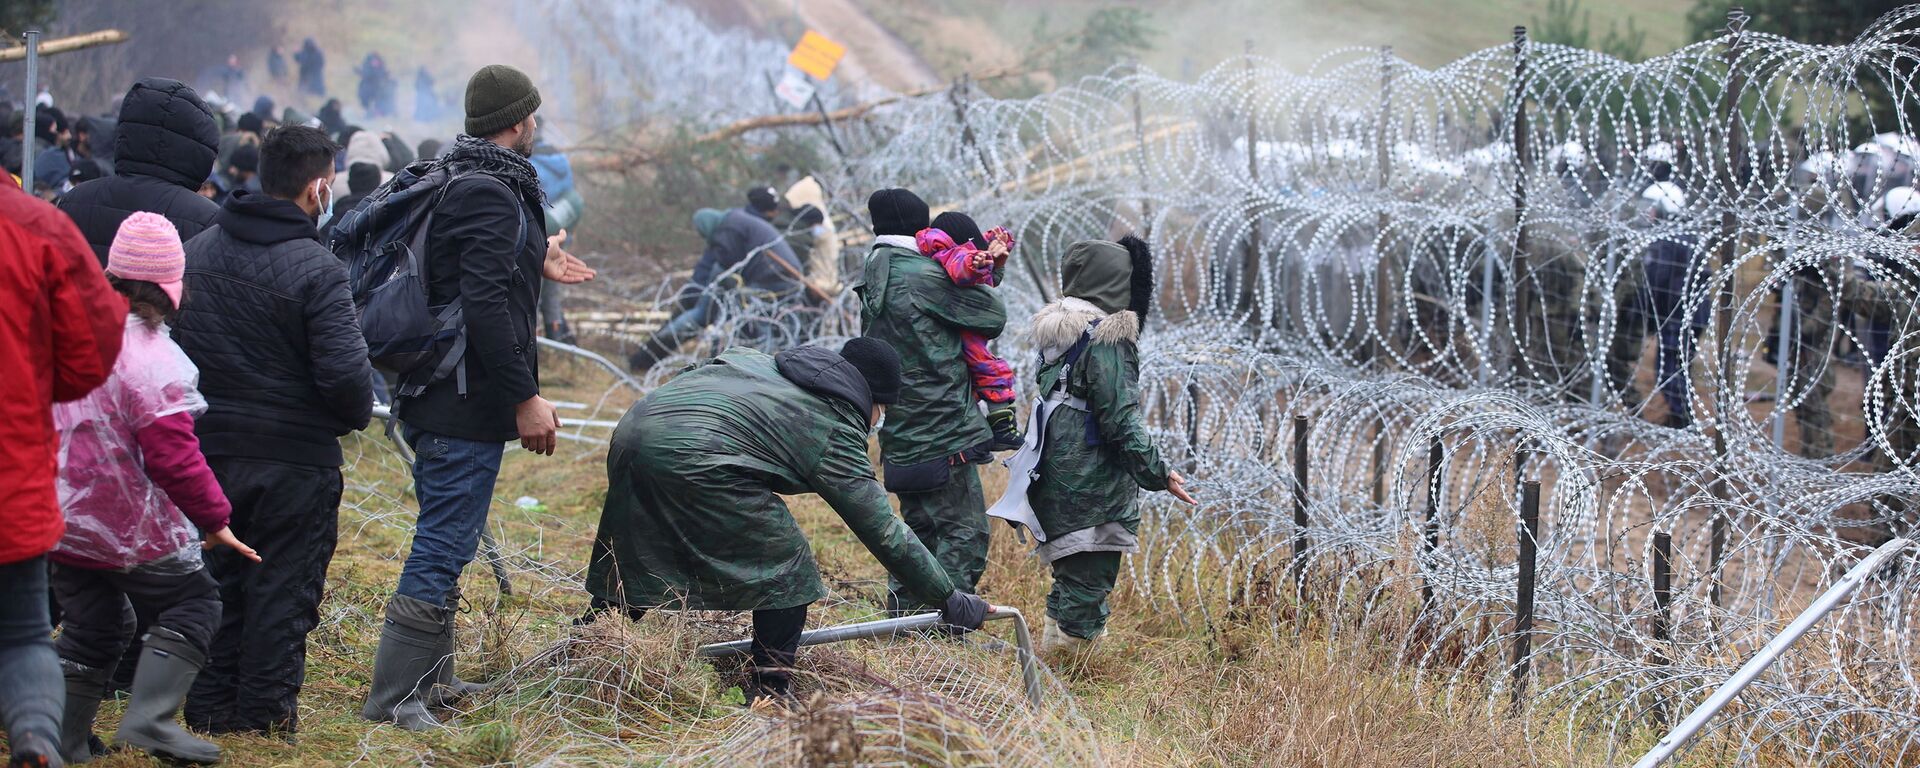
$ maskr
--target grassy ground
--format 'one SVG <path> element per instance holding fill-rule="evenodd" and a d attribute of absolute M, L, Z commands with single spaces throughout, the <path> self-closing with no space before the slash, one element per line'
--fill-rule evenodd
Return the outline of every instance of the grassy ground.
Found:
<path fill-rule="evenodd" d="M 397 577 L 414 510 L 403 467 L 377 433 L 350 438 L 349 490 L 320 626 L 312 638 L 297 744 L 262 738 L 221 738 L 231 765 L 605 765 L 680 761 L 704 750 L 767 749 L 784 757 L 739 758 L 740 763 L 801 763 L 812 753 L 787 752 L 789 740 L 808 745 L 808 718 L 742 709 L 736 669 L 691 660 L 692 644 L 742 636 L 738 618 L 651 616 L 637 627 L 618 619 L 595 628 L 566 658 L 551 653 L 587 600 L 577 586 L 604 493 L 603 450 L 578 448 L 552 459 L 510 450 L 496 495 L 492 525 L 509 560 L 516 594 L 501 598 L 482 564 L 472 566 L 464 579 L 470 612 L 462 616 L 462 674 L 476 679 L 511 674 L 516 688 L 470 703 L 448 731 L 417 735 L 358 720 L 384 601 Z M 1082 728 L 1114 765 L 1459 766 L 1601 765 L 1608 747 L 1595 736 L 1568 736 L 1555 712 L 1513 719 L 1490 711 L 1472 685 L 1450 691 L 1402 669 L 1387 637 L 1333 642 L 1311 622 L 1299 628 L 1278 607 L 1219 609 L 1212 624 L 1167 610 L 1123 575 L 1109 635 L 1093 658 L 1052 660 L 1084 720 L 1023 720 L 1017 697 L 982 689 L 975 678 L 1013 678 L 1009 656 L 928 641 L 873 642 L 804 652 L 802 691 L 827 691 L 827 702 L 859 713 L 870 756 L 889 735 L 874 722 L 958 723 L 983 730 L 974 758 L 1007 758 L 1007 748 Z M 813 496 L 792 500 L 836 599 L 810 618 L 813 627 L 872 615 L 884 588 L 884 574 L 844 525 Z M 1049 577 L 1004 528 L 997 528 L 982 594 L 1040 621 Z M 591 403 L 605 385 L 604 375 L 578 364 L 548 364 L 549 389 Z M 954 706 L 880 718 L 873 707 L 902 705 L 899 691 L 968 692 Z M 905 763 L 922 764 L 957 754 L 949 736 L 944 751 L 916 751 L 909 737 Z M 142 755 L 118 754 L 97 763 L 108 768 L 154 764 Z M 110 735 L 121 707 L 109 702 L 96 729 Z M 618 413 L 632 397 L 617 390 L 601 419 Z M 1004 479 L 989 471 L 987 495 L 996 497 Z M 523 495 L 539 500 L 531 509 L 514 503 Z M 1619 749 L 1645 746 L 1644 733 Z"/>

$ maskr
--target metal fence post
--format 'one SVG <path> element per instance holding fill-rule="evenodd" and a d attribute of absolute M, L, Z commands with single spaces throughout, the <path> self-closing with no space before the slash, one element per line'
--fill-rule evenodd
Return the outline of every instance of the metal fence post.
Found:
<path fill-rule="evenodd" d="M 1650 660 L 1653 666 L 1664 668 L 1671 662 L 1667 654 L 1667 644 L 1671 637 L 1671 605 L 1672 601 L 1671 558 L 1671 532 L 1657 531 L 1652 534 L 1652 587 L 1656 608 L 1652 621 L 1651 633 L 1655 644 Z M 1659 723 L 1665 723 L 1667 719 L 1667 707 L 1663 696 L 1657 694 L 1653 706 L 1654 720 Z"/>
<path fill-rule="evenodd" d="M 1247 145 L 1247 164 L 1249 175 L 1250 187 L 1247 199 L 1249 222 L 1249 232 L 1238 283 L 1238 297 L 1236 311 L 1246 311 L 1248 323 L 1256 323 L 1254 315 L 1257 298 L 1255 285 L 1260 273 L 1259 248 L 1261 237 L 1259 218 L 1253 211 L 1257 199 L 1251 190 L 1259 181 L 1257 120 L 1253 101 L 1250 93 L 1246 103 L 1247 117 L 1246 129 Z M 1249 38 L 1245 43 L 1245 67 L 1250 74 L 1253 70 L 1253 41 Z"/>
<path fill-rule="evenodd" d="M 1529 153 L 1529 121 L 1526 106 L 1526 93 L 1529 76 L 1526 55 L 1528 36 L 1526 26 L 1515 26 L 1513 30 L 1514 63 L 1514 78 L 1511 95 L 1511 139 L 1515 171 L 1512 193 L 1514 211 L 1515 239 L 1514 251 L 1510 258 L 1507 281 L 1509 296 L 1514 312 L 1511 318 L 1518 352 L 1524 357 L 1527 343 L 1531 338 L 1526 325 L 1531 316 L 1530 305 L 1532 294 L 1526 287 L 1529 248 L 1527 224 L 1527 157 Z M 1483 301 L 1492 302 L 1492 296 L 1483 296 Z"/>
<path fill-rule="evenodd" d="M 1296 414 L 1294 418 L 1294 470 L 1295 476 L 1294 499 L 1294 518 L 1295 528 L 1292 543 L 1291 575 L 1295 583 L 1297 592 L 1304 594 L 1304 573 L 1310 544 L 1307 534 L 1309 522 L 1307 509 L 1308 503 L 1308 451 L 1310 425 L 1307 416 Z"/>
<path fill-rule="evenodd" d="M 1517 588 L 1515 605 L 1514 636 L 1512 658 L 1512 706 L 1516 712 L 1523 706 L 1532 653 L 1532 628 L 1534 616 L 1540 493 L 1539 480 L 1527 479 L 1521 482 L 1520 528 L 1518 538 Z"/>
<path fill-rule="evenodd" d="M 1438 546 L 1439 530 L 1439 509 L 1443 493 L 1445 462 L 1444 446 L 1440 438 L 1435 436 L 1429 445 L 1428 493 L 1421 547 L 1421 560 L 1423 564 L 1432 557 Z M 1435 599 L 1432 578 L 1423 576 L 1421 593 L 1422 597 L 1421 607 L 1423 612 L 1431 609 Z"/>
<path fill-rule="evenodd" d="M 24 33 L 26 52 L 26 88 L 23 113 L 24 124 L 21 169 L 21 186 L 31 195 L 34 190 L 35 136 L 38 87 L 38 55 L 41 32 L 37 30 L 29 30 Z"/>
<path fill-rule="evenodd" d="M 1739 70 L 1744 28 L 1748 18 L 1741 6 L 1735 6 L 1727 13 L 1729 40 L 1726 52 L 1728 72 L 1720 105 L 1722 123 L 1727 126 L 1727 156 L 1724 171 L 1725 194 L 1731 199 L 1738 197 L 1738 169 L 1745 164 L 1745 148 L 1739 131 L 1733 128 L 1743 79 Z M 1730 209 L 1721 216 L 1720 267 L 1727 275 L 1715 298 L 1717 353 L 1721 375 L 1728 376 L 1733 369 L 1731 332 L 1732 310 L 1735 300 L 1738 218 Z M 1727 537 L 1725 512 L 1714 510 L 1710 521 L 1709 583 L 1709 603 L 1716 608 L 1723 606 L 1723 586 L 1721 577 Z M 1743 402 L 1740 386 L 1729 392 L 1727 387 L 1717 387 L 1716 417 L 1730 421 Z M 1724 460 L 1728 453 L 1724 425 L 1714 429 L 1715 455 Z M 1724 476 L 1714 483 L 1715 496 L 1723 501 L 1731 497 Z"/>

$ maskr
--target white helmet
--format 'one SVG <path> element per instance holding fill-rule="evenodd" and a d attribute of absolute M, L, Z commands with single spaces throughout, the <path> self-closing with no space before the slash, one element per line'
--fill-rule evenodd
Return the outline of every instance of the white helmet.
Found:
<path fill-rule="evenodd" d="M 1576 171 L 1584 171 L 1589 156 L 1583 145 L 1574 141 L 1569 141 L 1556 147 L 1549 151 L 1546 158 L 1549 166 L 1556 166 L 1563 161 L 1569 170 Z"/>
<path fill-rule="evenodd" d="M 1677 151 L 1673 145 L 1665 141 L 1657 141 L 1643 148 L 1639 154 L 1640 160 L 1647 163 L 1663 162 L 1671 164 L 1677 162 Z"/>
<path fill-rule="evenodd" d="M 1920 192 L 1911 187 L 1903 186 L 1889 190 L 1881 199 L 1881 206 L 1890 222 L 1907 216 L 1920 215 Z"/>
<path fill-rule="evenodd" d="M 1662 217 L 1676 216 L 1685 209 L 1687 202 L 1687 195 L 1678 185 L 1670 181 L 1652 183 L 1639 196 L 1658 210 Z"/>

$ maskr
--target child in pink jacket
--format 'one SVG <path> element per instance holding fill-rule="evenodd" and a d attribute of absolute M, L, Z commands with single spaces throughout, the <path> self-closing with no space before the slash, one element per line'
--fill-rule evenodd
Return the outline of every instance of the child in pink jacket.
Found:
<path fill-rule="evenodd" d="M 256 553 L 237 540 L 227 526 L 231 508 L 200 451 L 192 420 L 207 407 L 197 389 L 198 371 L 170 337 L 166 321 L 181 303 L 185 254 L 174 226 L 159 214 L 140 212 L 125 219 L 109 251 L 108 280 L 130 303 L 121 353 L 106 383 L 84 398 L 53 408 L 59 443 L 58 493 L 68 527 L 51 557 L 51 588 L 64 614 L 57 646 L 67 687 L 61 750 L 69 763 L 88 760 L 92 725 L 111 671 L 134 637 L 136 604 L 155 616 L 144 641 L 116 741 L 174 761 L 213 762 L 221 757 L 218 746 L 193 736 L 173 721 L 202 665 L 222 610 L 216 583 L 201 564 L 202 547 L 228 546 L 257 561 Z"/>
<path fill-rule="evenodd" d="M 1003 269 L 1014 242 L 1010 232 L 998 227 L 983 235 L 969 215 L 956 212 L 946 212 L 935 218 L 930 227 L 915 235 L 919 251 L 940 264 L 954 284 L 960 286 L 999 285 Z M 962 354 L 971 375 L 976 396 L 986 404 L 988 422 L 993 431 L 992 449 L 997 450 L 1017 450 L 1023 442 L 1017 427 L 1015 373 L 1009 364 L 990 350 L 987 339 L 976 333 L 962 331 Z"/>

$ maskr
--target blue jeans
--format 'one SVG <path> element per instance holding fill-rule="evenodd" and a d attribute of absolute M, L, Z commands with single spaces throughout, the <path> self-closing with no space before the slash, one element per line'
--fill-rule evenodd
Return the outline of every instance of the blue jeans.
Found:
<path fill-rule="evenodd" d="M 51 744 L 58 744 L 65 693 L 63 677 L 53 644 L 48 595 L 48 567 L 45 555 L 0 566 L 0 723 L 13 738 L 29 733 L 39 733 Z"/>
<path fill-rule="evenodd" d="M 437 606 L 443 605 L 465 566 L 475 557 L 479 539 L 484 530 L 504 450 L 504 443 L 469 441 L 406 426 L 405 438 L 415 453 L 413 468 L 416 496 L 421 507 L 410 552 L 404 566 L 397 593 Z"/>

